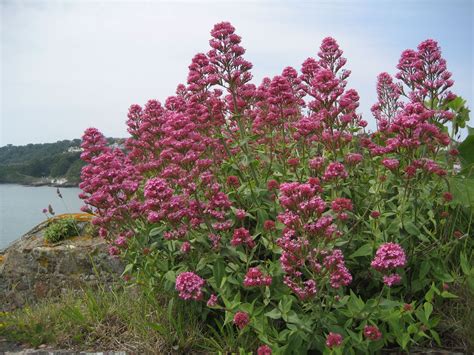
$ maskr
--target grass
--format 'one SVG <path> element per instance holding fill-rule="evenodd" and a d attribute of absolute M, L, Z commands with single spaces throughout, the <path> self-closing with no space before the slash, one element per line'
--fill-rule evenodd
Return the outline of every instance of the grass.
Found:
<path fill-rule="evenodd" d="M 9 340 L 29 344 L 35 347 L 44 344 L 65 349 L 104 351 L 105 350 L 119 350 L 137 353 L 202 352 L 209 350 L 202 326 L 192 314 L 184 308 L 184 304 L 179 302 L 169 305 L 166 299 L 146 294 L 133 288 L 119 288 L 115 290 L 86 290 L 75 294 L 71 292 L 58 299 L 47 301 L 9 313 L 0 313 L 0 334 Z"/>
<path fill-rule="evenodd" d="M 125 351 L 133 353 L 246 353 L 242 349 L 255 349 L 258 345 L 258 339 L 241 336 L 232 325 L 220 326 L 210 326 L 201 321 L 199 314 L 200 310 L 185 302 L 163 295 L 149 294 L 137 288 L 125 287 L 121 285 L 112 290 L 101 288 L 66 293 L 59 298 L 47 300 L 9 313 L 0 313 L 0 335 L 11 341 L 28 344 L 34 347 L 44 344 L 55 348 L 82 351 Z M 459 296 L 435 310 L 441 318 L 440 327 L 443 345 L 453 350 L 474 349 L 474 315 L 471 311 L 474 307 L 473 292 L 465 285 L 454 286 L 449 290 Z"/>
<path fill-rule="evenodd" d="M 437 309 L 435 313 L 441 318 L 439 328 L 443 341 L 443 345 L 449 348 L 462 350 L 467 349 L 470 353 L 474 353 L 474 311 L 474 291 L 465 284 L 455 284 L 448 290 L 458 297 L 450 300 Z"/>

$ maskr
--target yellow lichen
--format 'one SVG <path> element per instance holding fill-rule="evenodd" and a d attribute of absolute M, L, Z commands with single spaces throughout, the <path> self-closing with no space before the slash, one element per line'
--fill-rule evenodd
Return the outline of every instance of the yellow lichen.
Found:
<path fill-rule="evenodd" d="M 43 257 L 42 257 L 38 259 L 38 262 L 42 267 L 47 268 L 49 264 L 49 262 L 47 258 Z"/>
<path fill-rule="evenodd" d="M 92 220 L 93 216 L 94 217 L 92 214 L 84 213 L 64 213 L 66 214 L 61 214 L 54 217 L 50 218 L 50 220 L 61 219 L 73 219 L 77 221 L 87 222 L 88 221 Z"/>

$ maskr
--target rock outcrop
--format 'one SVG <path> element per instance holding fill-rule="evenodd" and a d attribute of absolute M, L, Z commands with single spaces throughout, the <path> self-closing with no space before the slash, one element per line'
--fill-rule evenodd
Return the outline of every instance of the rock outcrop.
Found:
<path fill-rule="evenodd" d="M 86 235 L 81 235 L 53 244 L 47 243 L 43 236 L 47 223 L 43 223 L 12 244 L 6 249 L 0 252 L 0 311 L 5 311 L 20 307 L 27 303 L 34 302 L 42 298 L 57 296 L 71 289 L 78 289 L 90 286 L 103 285 L 110 285 L 118 279 L 123 270 L 123 266 L 119 259 L 108 256 L 107 245 L 103 239 Z M 80 231 L 85 231 L 88 221 L 78 221 Z"/>

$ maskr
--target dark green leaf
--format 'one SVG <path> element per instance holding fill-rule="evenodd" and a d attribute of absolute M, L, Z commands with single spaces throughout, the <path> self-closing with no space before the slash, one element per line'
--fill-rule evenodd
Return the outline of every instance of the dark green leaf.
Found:
<path fill-rule="evenodd" d="M 352 258 L 363 256 L 367 256 L 372 254 L 373 248 L 372 244 L 364 244 L 352 254 L 349 256 Z"/>

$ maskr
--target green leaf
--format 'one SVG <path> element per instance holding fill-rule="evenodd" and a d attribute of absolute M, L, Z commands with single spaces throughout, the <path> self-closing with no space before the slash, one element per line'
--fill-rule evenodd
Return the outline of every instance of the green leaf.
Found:
<path fill-rule="evenodd" d="M 434 296 L 435 293 L 439 294 L 439 290 L 438 290 L 433 283 L 431 287 L 425 295 L 425 297 L 424 297 L 426 301 L 431 302 L 433 300 Z"/>
<path fill-rule="evenodd" d="M 174 283 L 176 282 L 176 273 L 172 270 L 169 271 L 164 275 L 165 279 L 166 279 Z"/>
<path fill-rule="evenodd" d="M 353 258 L 363 256 L 367 256 L 372 254 L 373 249 L 372 244 L 364 244 L 352 254 L 351 253 L 350 258 Z"/>
<path fill-rule="evenodd" d="M 266 316 L 272 319 L 280 319 L 282 314 L 281 314 L 280 310 L 276 309 L 273 309 L 272 311 L 265 313 L 265 317 Z"/>
<path fill-rule="evenodd" d="M 230 308 L 233 309 L 237 308 L 241 303 L 240 300 L 241 300 L 241 296 L 240 293 L 237 292 L 235 295 Z"/>
<path fill-rule="evenodd" d="M 469 165 L 474 164 L 474 135 L 472 132 L 472 127 L 469 131 L 469 134 L 463 142 L 459 144 L 458 149 L 460 154 L 461 162 L 461 163 L 463 167 Z"/>
<path fill-rule="evenodd" d="M 218 288 L 222 289 L 227 281 L 227 277 L 225 275 L 222 279 L 222 280 L 220 284 L 221 285 L 217 285 Z"/>
<path fill-rule="evenodd" d="M 401 340 L 400 344 L 402 348 L 402 349 L 406 350 L 408 344 L 411 339 L 410 335 L 407 333 L 403 333 L 401 337 Z"/>
<path fill-rule="evenodd" d="M 458 296 L 454 294 L 447 291 L 442 291 L 441 293 L 441 297 L 451 299 L 458 298 Z"/>
<path fill-rule="evenodd" d="M 471 268 L 467 260 L 467 258 L 464 252 L 461 252 L 460 255 L 460 263 L 462 270 L 465 275 L 469 275 L 471 272 Z"/>
<path fill-rule="evenodd" d="M 467 275 L 467 284 L 472 292 L 474 292 L 474 274 L 469 274 L 471 275 Z"/>
<path fill-rule="evenodd" d="M 199 271 L 203 269 L 208 265 L 210 264 L 210 261 L 208 257 L 202 257 L 199 261 L 196 267 L 196 271 Z"/>
<path fill-rule="evenodd" d="M 167 330 L 168 329 L 161 324 L 157 323 L 144 323 L 148 326 L 154 330 L 161 334 L 166 334 Z"/>
<path fill-rule="evenodd" d="M 400 227 L 400 222 L 398 218 L 396 219 L 394 219 L 389 225 L 386 231 L 388 235 L 391 235 L 398 234 Z"/>
<path fill-rule="evenodd" d="M 405 229 L 410 235 L 417 236 L 421 235 L 421 233 L 420 231 L 412 221 L 408 221 L 404 223 L 404 227 Z"/>
<path fill-rule="evenodd" d="M 224 325 L 228 324 L 233 321 L 233 316 L 232 312 L 228 311 L 226 311 L 225 314 L 225 318 L 223 326 Z"/>
<path fill-rule="evenodd" d="M 420 321 L 424 324 L 428 324 L 428 319 L 427 319 L 425 314 L 421 308 L 418 308 L 415 313 L 415 314 Z"/>
<path fill-rule="evenodd" d="M 433 310 L 433 305 L 431 303 L 427 302 L 425 302 L 424 305 L 424 312 L 426 319 L 427 320 L 428 320 Z"/>
<path fill-rule="evenodd" d="M 449 183 L 451 186 L 451 191 L 454 197 L 454 201 L 468 207 L 474 207 L 474 178 L 466 178 L 459 176 L 448 179 Z"/>
<path fill-rule="evenodd" d="M 458 111 L 463 108 L 466 102 L 461 96 L 457 96 L 455 99 L 450 101 L 447 106 L 451 109 L 455 111 Z"/>
<path fill-rule="evenodd" d="M 288 316 L 286 320 L 287 322 L 299 325 L 302 325 L 303 323 L 301 319 L 295 311 L 290 311 L 289 313 L 288 311 Z"/>
<path fill-rule="evenodd" d="M 437 264 L 435 268 L 433 268 L 432 273 L 435 277 L 441 281 L 450 283 L 454 281 L 454 279 L 451 274 L 438 265 Z"/>
<path fill-rule="evenodd" d="M 286 349 L 290 350 L 291 355 L 292 354 L 297 354 L 306 353 L 306 350 L 302 339 L 299 332 L 297 332 L 293 331 L 288 338 L 288 348 Z"/>
<path fill-rule="evenodd" d="M 441 341 L 438 333 L 434 330 L 431 330 L 430 328 L 430 332 L 433 338 L 436 342 L 439 345 L 437 346 L 441 346 Z"/>
<path fill-rule="evenodd" d="M 428 260 L 424 260 L 421 264 L 421 265 L 419 273 L 419 279 L 423 279 L 428 273 L 431 267 L 431 265 L 429 261 Z"/>
<path fill-rule="evenodd" d="M 163 229 L 163 226 L 159 226 L 161 227 L 156 227 L 150 230 L 149 235 L 150 237 L 154 237 L 162 233 Z"/>
<path fill-rule="evenodd" d="M 361 312 L 364 308 L 365 305 L 362 299 L 360 299 L 351 289 L 350 292 L 350 298 L 348 304 L 350 310 L 357 312 Z"/>
<path fill-rule="evenodd" d="M 173 313 L 174 303 L 174 298 L 171 298 L 169 301 L 167 309 L 167 314 L 169 322 L 170 321 L 174 319 Z"/>
<path fill-rule="evenodd" d="M 283 296 L 279 303 L 279 308 L 283 314 L 284 314 L 288 313 L 291 309 L 293 300 L 291 297 L 287 296 Z"/>
<path fill-rule="evenodd" d="M 223 260 L 222 259 L 218 259 L 214 264 L 213 271 L 214 280 L 215 280 L 217 288 L 218 287 L 220 287 L 222 280 L 225 275 L 225 264 Z"/>
<path fill-rule="evenodd" d="M 127 264 L 122 274 L 122 276 L 129 273 L 131 270 L 132 272 L 132 270 L 134 266 L 134 264 Z"/>

